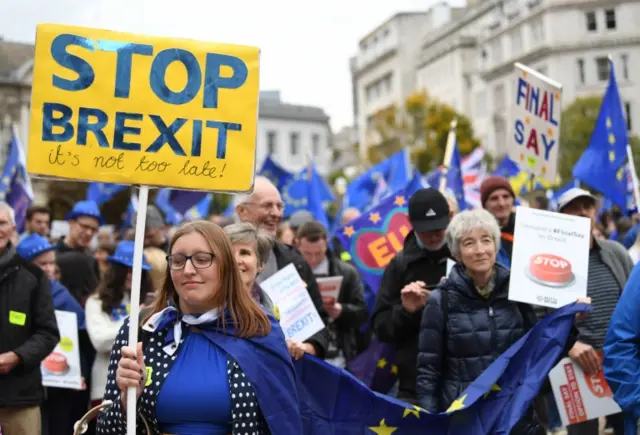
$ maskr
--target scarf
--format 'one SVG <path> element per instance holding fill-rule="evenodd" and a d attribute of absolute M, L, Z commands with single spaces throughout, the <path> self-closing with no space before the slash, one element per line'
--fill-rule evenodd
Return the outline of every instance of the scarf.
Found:
<path fill-rule="evenodd" d="M 152 332 L 160 330 L 168 329 L 164 344 L 163 350 L 170 355 L 174 354 L 183 336 L 182 324 L 193 326 L 197 326 L 203 329 L 209 329 L 216 324 L 223 310 L 218 308 L 209 311 L 201 315 L 181 314 L 171 302 L 168 307 L 150 317 L 143 327 L 144 330 Z"/>
<path fill-rule="evenodd" d="M 483 286 L 479 286 L 475 284 L 472 280 L 474 286 L 479 295 L 485 299 L 488 299 L 492 293 L 495 287 L 496 279 L 496 272 L 494 268 L 487 284 Z M 471 275 L 466 270 L 465 273 L 466 275 L 471 278 Z"/>

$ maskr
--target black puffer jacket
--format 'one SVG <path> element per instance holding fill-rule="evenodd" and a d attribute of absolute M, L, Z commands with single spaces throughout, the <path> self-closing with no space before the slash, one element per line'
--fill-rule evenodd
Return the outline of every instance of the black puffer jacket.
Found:
<path fill-rule="evenodd" d="M 492 293 L 487 300 L 478 294 L 472 281 L 464 272 L 462 264 L 456 264 L 448 277 L 431 295 L 423 312 L 419 342 L 417 389 L 420 405 L 424 409 L 430 412 L 444 412 L 457 397 L 504 352 L 527 332 L 537 321 L 531 306 L 508 301 L 509 277 L 509 270 L 496 263 L 496 283 Z M 445 331 L 442 298 L 443 291 L 448 291 L 448 319 Z"/>

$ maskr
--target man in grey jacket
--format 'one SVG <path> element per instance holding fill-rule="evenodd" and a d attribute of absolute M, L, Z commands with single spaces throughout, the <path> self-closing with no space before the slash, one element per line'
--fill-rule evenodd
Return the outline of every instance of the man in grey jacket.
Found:
<path fill-rule="evenodd" d="M 586 317 L 575 322 L 578 332 L 577 342 L 569 352 L 569 357 L 584 369 L 586 374 L 593 375 L 602 370 L 601 352 L 609 324 L 619 298 L 633 267 L 632 260 L 623 246 L 614 241 L 596 239 L 593 235 L 590 241 L 587 295 L 592 301 L 592 309 Z M 571 188 L 558 199 L 558 211 L 562 213 L 589 218 L 594 229 L 596 218 L 596 198 L 587 191 L 579 188 Z M 599 430 L 597 419 L 568 426 L 568 435 L 597 435 Z M 608 417 L 616 435 L 624 433 L 624 424 L 622 413 Z"/>

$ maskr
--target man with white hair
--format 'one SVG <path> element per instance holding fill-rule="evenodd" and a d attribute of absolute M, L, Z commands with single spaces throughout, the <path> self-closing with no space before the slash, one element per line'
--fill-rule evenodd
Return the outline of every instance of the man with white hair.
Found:
<path fill-rule="evenodd" d="M 38 266 L 25 262 L 16 252 L 10 240 L 15 230 L 15 217 L 13 209 L 6 202 L 0 202 L 0 427 L 7 435 L 39 435 L 41 431 L 40 407 L 44 398 L 40 366 L 41 362 L 52 352 L 60 338 L 55 317 L 49 281 L 42 270 Z"/>
<path fill-rule="evenodd" d="M 269 232 L 274 238 L 279 225 L 282 220 L 285 205 L 278 190 L 268 178 L 261 176 L 256 176 L 252 193 L 240 196 L 236 201 L 236 213 L 240 221 L 252 223 L 258 228 L 262 228 Z M 316 280 L 312 270 L 302 256 L 292 247 L 275 241 L 268 260 L 255 281 L 259 283 L 269 278 L 277 272 L 290 264 L 294 264 L 300 276 L 306 284 L 308 292 L 324 324 L 328 324 L 329 318 L 328 314 L 324 308 L 322 300 Z M 288 340 L 289 347 L 293 347 L 323 359 L 329 344 L 328 330 L 324 329 L 303 343 L 299 343 Z"/>

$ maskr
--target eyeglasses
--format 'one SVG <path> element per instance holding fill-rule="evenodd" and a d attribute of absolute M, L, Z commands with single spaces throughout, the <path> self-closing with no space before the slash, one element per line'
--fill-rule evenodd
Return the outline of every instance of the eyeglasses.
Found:
<path fill-rule="evenodd" d="M 275 207 L 278 211 L 282 211 L 285 207 L 285 204 L 281 202 L 275 203 L 271 202 L 268 202 L 264 203 L 245 203 L 251 205 L 255 205 L 264 210 L 265 211 L 269 211 Z"/>
<path fill-rule="evenodd" d="M 212 263 L 214 258 L 214 254 L 210 253 L 203 252 L 199 252 L 188 256 L 183 254 L 175 254 L 167 256 L 166 258 L 169 268 L 173 270 L 180 270 L 184 269 L 188 260 L 190 261 L 195 269 L 205 269 L 209 267 Z"/>

